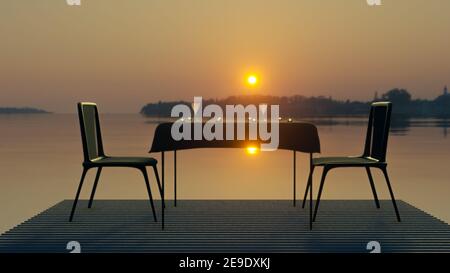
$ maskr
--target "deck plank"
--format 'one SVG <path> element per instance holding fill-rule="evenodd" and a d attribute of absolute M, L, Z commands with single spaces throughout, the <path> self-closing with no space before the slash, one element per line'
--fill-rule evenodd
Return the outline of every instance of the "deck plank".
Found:
<path fill-rule="evenodd" d="M 311 232 L 308 223 L 308 210 L 300 207 L 293 207 L 290 201 L 258 200 L 225 200 L 221 201 L 203 200 L 180 200 L 177 208 L 173 207 L 171 201 L 167 202 L 165 231 L 161 230 L 160 223 L 153 222 L 149 203 L 145 200 L 96 200 L 92 209 L 87 209 L 87 200 L 81 200 L 73 222 L 68 221 L 72 200 L 65 200 L 42 212 L 0 236 L 0 252 L 68 252 L 65 245 L 70 241 L 79 241 L 83 252 L 267 252 L 367 252 L 366 245 L 369 241 L 381 242 L 382 252 L 450 252 L 450 225 L 405 202 L 398 201 L 402 222 L 398 224 L 390 200 L 381 200 L 381 209 L 376 209 L 373 200 L 323 200 L 314 228 Z M 156 202 L 158 213 L 161 204 Z"/>

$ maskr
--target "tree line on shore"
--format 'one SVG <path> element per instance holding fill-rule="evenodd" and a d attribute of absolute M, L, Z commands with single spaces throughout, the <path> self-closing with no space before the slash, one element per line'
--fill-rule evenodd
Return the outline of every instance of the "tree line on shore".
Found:
<path fill-rule="evenodd" d="M 411 95 L 407 90 L 396 88 L 388 91 L 379 97 L 376 94 L 374 99 L 368 102 L 344 100 L 336 100 L 331 97 L 317 96 L 309 97 L 298 95 L 288 96 L 248 95 L 236 96 L 232 96 L 222 99 L 213 99 L 203 100 L 203 106 L 211 104 L 217 104 L 225 109 L 225 105 L 235 105 L 239 104 L 246 105 L 253 104 L 257 105 L 261 104 L 276 105 L 280 105 L 280 116 L 297 118 L 306 117 L 323 117 L 346 116 L 358 116 L 367 115 L 371 103 L 377 101 L 391 101 L 393 104 L 393 117 L 414 118 L 426 117 L 443 118 L 450 118 L 450 94 L 445 86 L 443 93 L 432 100 L 420 99 L 413 99 Z M 149 103 L 142 108 L 140 112 L 143 116 L 152 117 L 166 118 L 171 116 L 171 109 L 178 104 L 184 104 L 191 107 L 191 102 L 181 101 L 161 101 L 154 103 Z"/>
<path fill-rule="evenodd" d="M 15 107 L 0 107 L 0 114 L 37 114 L 50 113 L 46 111 L 45 110 L 29 107 L 21 107 L 23 108 Z"/>

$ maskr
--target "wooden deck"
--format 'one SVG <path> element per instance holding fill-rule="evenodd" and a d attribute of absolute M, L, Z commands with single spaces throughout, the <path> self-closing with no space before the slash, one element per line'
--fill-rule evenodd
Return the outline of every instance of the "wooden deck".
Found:
<path fill-rule="evenodd" d="M 96 200 L 92 209 L 87 209 L 87 201 L 80 201 L 73 223 L 68 222 L 71 200 L 65 200 L 46 210 L 0 236 L 0 252 L 68 252 L 65 245 L 70 241 L 79 241 L 83 252 L 368 252 L 365 245 L 370 241 L 380 241 L 382 252 L 450 252 L 450 229 L 449 225 L 403 201 L 398 202 L 403 222 L 397 223 L 391 201 L 381 201 L 381 209 L 376 209 L 373 200 L 323 200 L 314 229 L 310 232 L 308 224 L 308 210 L 300 207 L 293 207 L 290 201 L 194 201 L 180 200 L 176 208 L 168 200 L 166 212 L 166 228 L 162 232 L 160 223 L 153 222 L 150 207 L 147 200 Z"/>

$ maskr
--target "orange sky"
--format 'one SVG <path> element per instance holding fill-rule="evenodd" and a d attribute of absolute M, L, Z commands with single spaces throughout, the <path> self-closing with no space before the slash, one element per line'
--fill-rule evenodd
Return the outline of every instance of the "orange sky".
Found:
<path fill-rule="evenodd" d="M 375 91 L 381 93 L 392 87 L 408 88 L 415 97 L 432 98 L 439 94 L 445 84 L 450 84 L 450 0 L 383 0 L 382 7 L 369 7 L 364 0 L 135 0 L 82 0 L 81 7 L 68 7 L 64 0 L 2 0 L 0 11 L 0 106 L 35 106 L 58 112 L 75 112 L 75 102 L 90 100 L 101 104 L 102 112 L 138 112 L 145 103 L 159 100 L 192 99 L 193 95 L 217 98 L 249 92 L 243 84 L 243 77 L 250 72 L 257 72 L 261 77 L 260 84 L 250 92 L 277 95 L 321 95 L 364 100 L 372 98 Z"/>

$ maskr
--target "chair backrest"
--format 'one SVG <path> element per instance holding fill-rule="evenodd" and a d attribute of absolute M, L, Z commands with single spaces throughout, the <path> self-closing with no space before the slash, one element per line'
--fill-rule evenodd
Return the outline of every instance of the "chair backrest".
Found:
<path fill-rule="evenodd" d="M 89 162 L 96 158 L 104 156 L 103 146 L 99 121 L 99 117 L 96 103 L 83 102 L 79 102 L 78 105 L 78 111 L 80 126 L 83 147 L 84 159 L 85 162 Z"/>
<path fill-rule="evenodd" d="M 370 112 L 367 132 L 364 152 L 363 156 L 371 157 L 380 161 L 381 162 L 386 162 L 386 154 L 387 148 L 388 138 L 390 127 L 390 123 L 392 108 L 392 102 L 376 102 L 372 103 Z"/>

